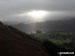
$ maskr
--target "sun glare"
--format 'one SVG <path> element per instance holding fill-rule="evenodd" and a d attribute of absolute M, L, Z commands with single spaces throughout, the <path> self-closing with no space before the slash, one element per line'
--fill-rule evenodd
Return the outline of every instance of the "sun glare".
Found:
<path fill-rule="evenodd" d="M 24 16 L 22 17 L 26 16 L 30 18 L 31 18 L 31 20 L 35 22 L 40 21 L 38 22 L 43 21 L 44 21 L 44 19 L 48 14 L 50 12 L 43 10 L 34 10 L 24 13 L 18 15 L 20 16 Z"/>
<path fill-rule="evenodd" d="M 27 15 L 32 17 L 36 19 L 37 18 L 42 18 L 46 16 L 48 12 L 46 11 L 41 11 L 43 10 L 37 11 L 33 10 L 35 11 L 31 11 L 27 13 Z"/>

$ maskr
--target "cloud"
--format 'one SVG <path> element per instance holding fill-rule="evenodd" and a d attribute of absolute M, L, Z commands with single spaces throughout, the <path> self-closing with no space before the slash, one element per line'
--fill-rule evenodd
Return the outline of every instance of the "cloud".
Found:
<path fill-rule="evenodd" d="M 11 15 L 16 15 L 17 14 L 23 13 L 35 9 L 35 10 L 46 10 L 46 11 L 53 11 L 54 12 L 54 11 L 57 11 L 58 14 L 61 11 L 62 13 L 63 11 L 67 11 L 66 14 L 69 14 L 67 12 L 70 12 L 71 15 L 74 15 L 75 12 L 75 0 L 0 0 L 0 16 L 1 18 L 5 18 L 5 19 L 1 19 L 1 20 L 14 20 L 14 18 L 15 18 L 15 20 L 18 20 L 18 18 L 19 18 L 20 21 L 22 19 L 23 20 L 22 18 L 24 17 L 21 18 L 21 19 L 19 17 L 14 17 L 15 16 L 11 17 L 11 19 L 10 18 Z M 65 13 L 65 12 L 64 13 Z M 25 19 L 24 19 L 25 20 Z M 27 20 L 27 19 L 26 20 Z M 30 19 L 29 20 L 30 20 Z"/>

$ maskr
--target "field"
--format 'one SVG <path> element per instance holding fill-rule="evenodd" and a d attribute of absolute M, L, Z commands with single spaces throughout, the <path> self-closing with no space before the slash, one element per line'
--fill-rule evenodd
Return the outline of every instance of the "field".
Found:
<path fill-rule="evenodd" d="M 73 32 L 53 32 L 41 33 L 42 32 L 34 34 L 33 35 L 34 37 L 38 39 L 51 41 L 52 42 L 56 44 L 57 45 L 59 45 L 66 48 L 74 48 L 75 44 L 74 46 L 74 41 L 75 33 Z"/>

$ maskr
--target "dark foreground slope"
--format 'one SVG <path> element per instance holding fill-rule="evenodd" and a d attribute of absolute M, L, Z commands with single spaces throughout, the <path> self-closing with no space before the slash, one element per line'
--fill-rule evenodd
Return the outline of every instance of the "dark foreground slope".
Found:
<path fill-rule="evenodd" d="M 36 40 L 37 39 L 32 38 L 31 36 L 24 33 L 10 26 L 6 26 L 1 23 L 0 24 L 0 56 L 47 56 L 47 54 L 45 50 L 44 52 L 44 47 L 40 46 L 43 44 L 41 42 Z"/>

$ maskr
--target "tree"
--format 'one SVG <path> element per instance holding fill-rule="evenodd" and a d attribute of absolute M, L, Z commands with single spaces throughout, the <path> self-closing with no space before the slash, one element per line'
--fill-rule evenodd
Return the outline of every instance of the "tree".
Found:
<path fill-rule="evenodd" d="M 36 30 L 36 33 L 42 33 L 42 31 L 40 30 Z"/>

